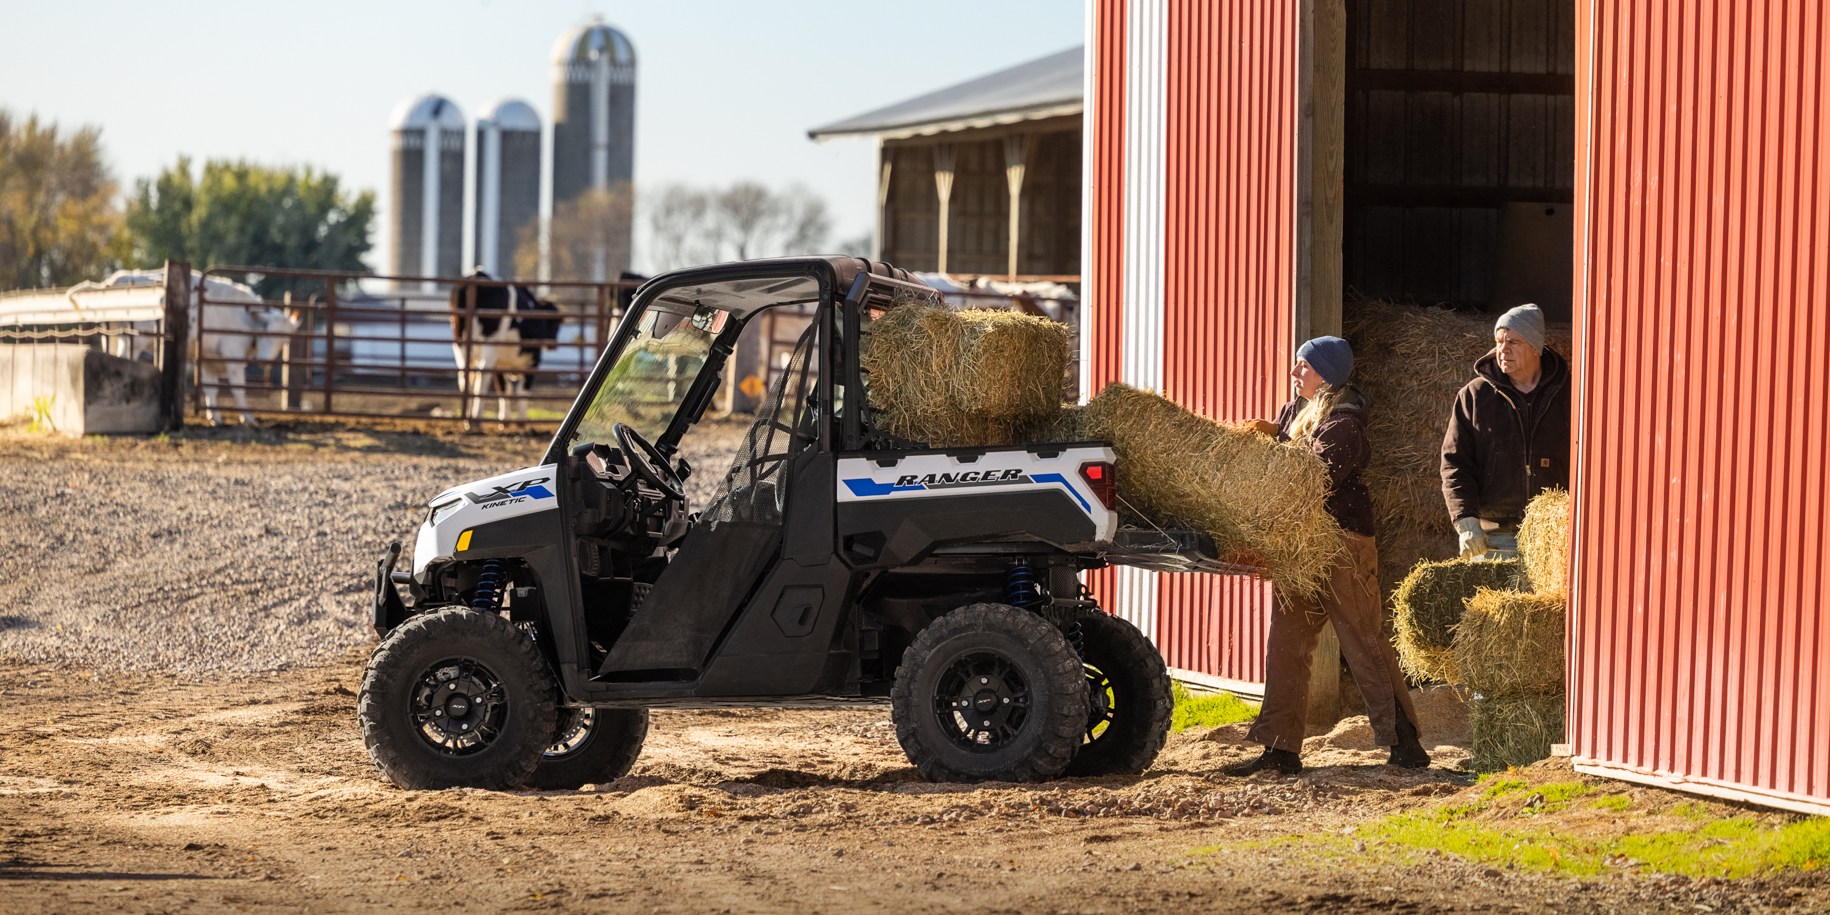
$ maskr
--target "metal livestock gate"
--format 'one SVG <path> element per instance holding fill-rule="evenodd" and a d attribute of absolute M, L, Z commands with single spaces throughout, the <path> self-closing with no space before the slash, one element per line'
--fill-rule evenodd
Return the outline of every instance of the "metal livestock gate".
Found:
<path fill-rule="evenodd" d="M 528 375 L 533 387 L 508 399 L 512 425 L 553 425 L 570 405 L 639 282 L 514 284 L 510 282 L 251 267 L 213 267 L 200 273 L 174 263 L 166 269 L 124 272 L 74 288 L 0 295 L 0 344 L 77 343 L 163 368 L 168 428 L 180 426 L 186 411 L 202 413 L 207 392 L 227 414 L 240 394 L 252 414 L 453 422 L 500 421 L 497 398 L 486 394 L 480 410 L 460 393 L 459 347 L 474 354 L 479 343 L 476 318 L 505 314 L 478 306 L 471 289 L 522 285 L 557 307 L 558 335 L 543 346 L 541 364 Z M 749 411 L 773 384 L 812 314 L 808 306 L 770 309 L 739 342 L 714 405 L 718 412 Z M 1075 298 L 949 289 L 944 296 L 955 307 L 1008 308 L 1074 322 Z M 651 396 L 670 401 L 678 392 L 656 388 Z M 464 334 L 454 336 L 454 319 L 463 318 Z"/>
<path fill-rule="evenodd" d="M 1830 4 L 1822 0 L 1721 4 L 1580 1 L 1578 8 L 1578 242 L 1574 257 L 1580 342 L 1572 584 L 1569 738 L 1578 770 L 1817 813 L 1830 813 L 1830 614 L 1823 592 L 1830 565 L 1830 376 L 1824 357 L 1830 338 L 1830 66 Z"/>

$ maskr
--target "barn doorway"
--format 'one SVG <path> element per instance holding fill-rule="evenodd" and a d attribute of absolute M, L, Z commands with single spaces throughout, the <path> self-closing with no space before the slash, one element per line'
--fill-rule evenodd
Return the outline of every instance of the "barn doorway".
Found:
<path fill-rule="evenodd" d="M 1343 285 L 1350 299 L 1367 298 L 1495 313 L 1524 302 L 1536 302 L 1552 321 L 1569 321 L 1573 253 L 1575 10 L 1569 0 L 1347 0 L 1343 164 Z"/>

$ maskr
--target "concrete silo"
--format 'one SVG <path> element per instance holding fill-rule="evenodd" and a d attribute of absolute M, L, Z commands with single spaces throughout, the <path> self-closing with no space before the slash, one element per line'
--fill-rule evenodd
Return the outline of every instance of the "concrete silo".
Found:
<path fill-rule="evenodd" d="M 399 275 L 448 277 L 461 275 L 465 157 L 465 122 L 459 107 L 441 96 L 431 94 L 406 101 L 396 108 L 392 121 L 393 142 L 391 212 L 392 272 Z"/>
<path fill-rule="evenodd" d="M 554 49 L 554 114 L 552 164 L 552 198 L 554 211 L 592 189 L 611 189 L 632 182 L 633 172 L 636 59 L 632 43 L 624 34 L 598 19 L 562 33 Z M 606 263 L 597 278 L 613 277 L 627 263 Z"/>
<path fill-rule="evenodd" d="M 475 262 L 496 277 L 518 277 L 514 256 L 525 228 L 538 224 L 542 167 L 541 119 L 529 104 L 509 98 L 498 103 L 476 123 Z"/>

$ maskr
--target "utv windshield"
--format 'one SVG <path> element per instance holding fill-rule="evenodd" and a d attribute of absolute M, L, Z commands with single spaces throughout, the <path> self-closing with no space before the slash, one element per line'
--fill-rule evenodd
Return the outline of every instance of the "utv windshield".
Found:
<path fill-rule="evenodd" d="M 622 421 L 650 442 L 658 441 L 679 408 L 682 399 L 703 367 L 714 341 L 731 316 L 718 309 L 658 302 L 645 312 L 635 333 L 596 391 L 567 444 L 568 449 L 582 442 L 614 443 L 612 425 Z"/>

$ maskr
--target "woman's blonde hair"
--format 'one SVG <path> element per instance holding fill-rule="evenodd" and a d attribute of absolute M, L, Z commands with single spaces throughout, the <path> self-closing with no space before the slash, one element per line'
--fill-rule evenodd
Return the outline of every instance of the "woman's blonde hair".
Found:
<path fill-rule="evenodd" d="M 1333 385 L 1324 383 L 1308 401 L 1292 421 L 1288 431 L 1291 440 L 1297 442 L 1308 442 L 1322 422 L 1333 410 L 1346 389 L 1346 385 Z"/>

